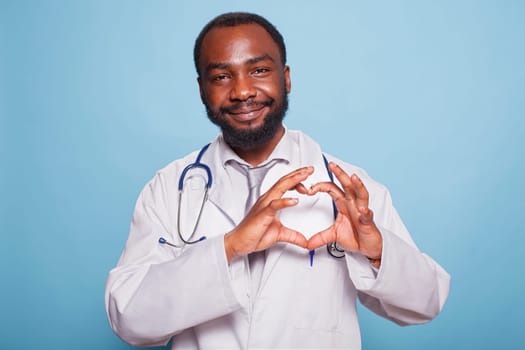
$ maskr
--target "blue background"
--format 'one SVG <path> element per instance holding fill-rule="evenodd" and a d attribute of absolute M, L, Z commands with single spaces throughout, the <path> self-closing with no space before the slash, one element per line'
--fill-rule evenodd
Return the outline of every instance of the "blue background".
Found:
<path fill-rule="evenodd" d="M 201 27 L 216 14 L 231 10 L 250 10 L 268 17 L 282 32 L 287 42 L 293 85 L 287 124 L 290 129 L 303 129 L 321 143 L 325 151 L 364 168 L 391 190 L 396 206 L 420 248 L 441 263 L 453 277 L 449 301 L 437 319 L 427 325 L 402 328 L 361 309 L 363 349 L 514 349 L 522 344 L 525 284 L 522 270 L 524 173 L 525 99 L 525 1 L 269 1 L 259 4 L 242 1 L 13 1 L 0 1 L 0 152 L 1 158 L 0 349 L 128 349 L 110 330 L 104 311 L 103 294 L 107 272 L 115 265 L 126 240 L 134 202 L 143 185 L 165 164 L 210 141 L 218 130 L 208 122 L 199 99 L 192 59 L 193 41 Z"/>

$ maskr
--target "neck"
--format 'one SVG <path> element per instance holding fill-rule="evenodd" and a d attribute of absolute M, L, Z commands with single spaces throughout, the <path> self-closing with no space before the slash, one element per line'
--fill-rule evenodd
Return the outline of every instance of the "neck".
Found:
<path fill-rule="evenodd" d="M 248 149 L 233 148 L 234 152 L 241 158 L 249 164 L 254 167 L 260 164 L 268 158 L 275 148 L 283 136 L 285 131 L 283 126 L 281 124 L 273 138 L 268 142 L 260 146 Z"/>

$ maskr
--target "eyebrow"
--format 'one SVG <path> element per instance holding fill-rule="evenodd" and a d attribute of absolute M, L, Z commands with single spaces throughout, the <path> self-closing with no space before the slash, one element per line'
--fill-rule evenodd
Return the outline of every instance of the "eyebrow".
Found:
<path fill-rule="evenodd" d="M 227 69 L 231 68 L 231 64 L 222 62 L 210 62 L 206 67 L 206 72 L 208 72 L 214 69 Z M 275 61 L 270 55 L 266 54 L 255 57 L 251 58 L 250 58 L 244 62 L 247 64 L 254 64 L 258 63 L 262 61 L 269 60 L 273 62 L 275 62 Z"/>
<path fill-rule="evenodd" d="M 274 62 L 274 60 L 270 55 L 266 54 L 249 59 L 245 62 L 249 64 L 254 64 L 262 61 L 269 60 L 273 62 Z"/>

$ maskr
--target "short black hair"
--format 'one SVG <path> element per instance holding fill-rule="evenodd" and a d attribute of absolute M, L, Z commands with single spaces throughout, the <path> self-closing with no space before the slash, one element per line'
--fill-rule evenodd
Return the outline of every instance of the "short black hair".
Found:
<path fill-rule="evenodd" d="M 257 24 L 264 28 L 272 38 L 279 48 L 281 59 L 283 66 L 286 65 L 286 50 L 284 40 L 282 36 L 275 26 L 266 19 L 259 15 L 245 12 L 230 12 L 218 16 L 206 24 L 201 31 L 195 41 L 194 48 L 194 62 L 198 76 L 199 74 L 199 65 L 202 43 L 204 38 L 209 31 L 217 27 L 233 27 L 246 24 Z"/>

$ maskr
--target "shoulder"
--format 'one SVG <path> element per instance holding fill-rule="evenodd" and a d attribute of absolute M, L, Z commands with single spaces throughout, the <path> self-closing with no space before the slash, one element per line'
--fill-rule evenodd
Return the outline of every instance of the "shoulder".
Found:
<path fill-rule="evenodd" d="M 199 151 L 200 150 L 196 150 L 178 159 L 172 161 L 162 168 L 156 171 L 155 176 L 148 182 L 151 183 L 156 180 L 172 176 L 178 176 L 187 165 L 195 161 L 195 160 Z"/>
<path fill-rule="evenodd" d="M 141 197 L 150 198 L 154 198 L 178 191 L 178 184 L 183 171 L 190 164 L 195 162 L 202 148 L 193 151 L 178 159 L 174 160 L 162 168 L 156 171 L 155 175 L 146 183 L 141 192 Z M 211 146 L 213 146 L 216 140 L 212 142 Z"/>
<path fill-rule="evenodd" d="M 176 159 L 172 161 L 162 168 L 156 171 L 155 176 L 164 176 L 168 175 L 175 174 L 182 172 L 183 168 L 189 164 L 194 163 L 200 150 L 200 149 L 191 152 L 187 154 L 180 158 Z"/>
<path fill-rule="evenodd" d="M 292 141 L 294 143 L 298 146 L 303 147 L 318 147 L 320 148 L 319 144 L 312 138 L 308 135 L 302 131 L 298 130 L 293 130 L 287 129 L 286 134 L 287 132 L 287 137 L 289 137 Z"/>

